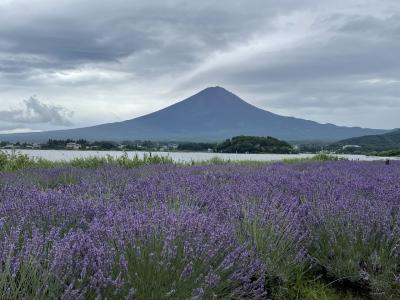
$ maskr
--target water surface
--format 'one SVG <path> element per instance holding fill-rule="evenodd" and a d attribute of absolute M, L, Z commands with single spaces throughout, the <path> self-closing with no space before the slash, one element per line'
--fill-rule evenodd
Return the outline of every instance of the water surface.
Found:
<path fill-rule="evenodd" d="M 269 161 L 276 161 L 284 159 L 299 158 L 305 158 L 312 157 L 314 154 L 241 154 L 219 153 L 193 152 L 151 152 L 152 155 L 164 156 L 172 158 L 175 162 L 184 162 L 208 160 L 212 158 L 217 157 L 226 160 L 231 160 L 235 161 L 240 160 Z M 76 158 L 103 157 L 110 155 L 113 157 L 118 157 L 124 155 L 124 152 L 120 151 L 85 151 L 63 150 L 17 150 L 17 152 L 23 153 L 31 157 L 42 158 L 52 161 L 70 160 Z M 396 159 L 400 159 L 400 158 L 356 155 L 343 154 L 338 156 L 353 160 L 370 161 L 375 160 Z M 129 151 L 126 152 L 129 157 L 149 155 L 149 152 L 139 151 Z M 11 150 L 5 150 L 9 152 Z"/>

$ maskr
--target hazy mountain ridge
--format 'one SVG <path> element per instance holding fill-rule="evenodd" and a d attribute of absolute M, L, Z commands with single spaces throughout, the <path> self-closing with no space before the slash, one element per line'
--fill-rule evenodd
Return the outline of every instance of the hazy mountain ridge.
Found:
<path fill-rule="evenodd" d="M 352 138 L 347 139 L 336 142 L 334 145 L 341 146 L 351 145 L 355 145 L 359 146 L 364 149 L 380 151 L 381 150 L 396 149 L 400 148 L 400 129 L 397 129 L 390 132 L 384 134 L 374 135 L 368 135 Z"/>
<path fill-rule="evenodd" d="M 363 135 L 384 133 L 388 130 L 370 129 L 355 127 L 343 127 L 330 124 L 322 124 L 312 121 L 291 117 L 281 116 L 258 108 L 250 104 L 228 91 L 220 87 L 209 87 L 182 101 L 155 112 L 130 120 L 82 128 L 64 130 L 18 134 L 0 135 L 0 140 L 14 141 L 41 142 L 50 139 L 65 139 L 110 140 L 116 141 L 129 140 L 152 140 L 165 141 L 169 140 L 182 141 L 221 141 L 227 138 L 240 135 L 265 136 L 271 136 L 286 140 L 311 140 L 334 141 Z"/>

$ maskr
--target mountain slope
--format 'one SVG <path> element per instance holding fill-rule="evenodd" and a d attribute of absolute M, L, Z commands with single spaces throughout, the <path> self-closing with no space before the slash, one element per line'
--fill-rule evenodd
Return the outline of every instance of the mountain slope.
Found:
<path fill-rule="evenodd" d="M 369 135 L 358 137 L 342 140 L 334 144 L 338 146 L 351 145 L 356 145 L 360 146 L 364 150 L 370 150 L 379 151 L 393 149 L 400 149 L 400 129 L 383 134 L 377 135 Z"/>
<path fill-rule="evenodd" d="M 50 138 L 55 139 L 64 139 L 68 138 L 75 139 L 82 138 L 90 140 L 112 140 L 116 141 L 127 140 L 149 140 L 206 141 L 219 141 L 234 136 L 242 135 L 269 136 L 287 140 L 312 140 L 333 141 L 362 135 L 383 133 L 388 131 L 382 130 L 367 129 L 356 127 L 341 127 L 330 124 L 321 124 L 316 122 L 290 117 L 280 116 L 258 108 L 246 102 L 230 92 L 220 87 L 210 87 L 182 101 L 156 112 L 130 120 L 83 128 L 35 133 L 0 135 L 0 140 L 17 141 L 44 141 Z"/>

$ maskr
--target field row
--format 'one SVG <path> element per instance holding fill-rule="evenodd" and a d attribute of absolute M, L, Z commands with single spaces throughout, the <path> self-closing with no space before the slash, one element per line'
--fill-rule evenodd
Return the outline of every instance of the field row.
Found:
<path fill-rule="evenodd" d="M 44 169 L 25 169 L 0 174 L 0 293 L 9 299 L 319 299 L 398 299 L 400 295 L 400 250 L 399 246 L 400 204 L 400 163 L 335 161 L 325 162 L 310 161 L 296 164 L 234 164 L 183 166 L 168 163 L 130 168 L 110 163 L 87 169 L 68 166 Z"/>

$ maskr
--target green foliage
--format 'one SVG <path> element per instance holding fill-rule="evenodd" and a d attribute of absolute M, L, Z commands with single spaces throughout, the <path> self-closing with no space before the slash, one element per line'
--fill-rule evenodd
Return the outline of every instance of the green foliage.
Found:
<path fill-rule="evenodd" d="M 390 149 L 392 150 L 388 150 L 377 152 L 378 151 L 372 152 L 369 154 L 371 155 L 386 157 L 393 157 L 400 156 L 400 149 Z"/>
<path fill-rule="evenodd" d="M 117 144 L 115 142 L 109 141 L 98 141 L 91 143 L 90 146 L 98 147 L 99 149 L 104 150 L 110 150 L 115 149 L 117 148 Z"/>
<path fill-rule="evenodd" d="M 45 190 L 57 188 L 71 185 L 76 184 L 79 182 L 78 176 L 75 175 L 72 171 L 73 170 L 69 170 L 69 172 L 64 172 L 55 176 L 50 177 L 46 176 L 42 178 L 43 177 L 37 177 L 33 176 L 30 174 L 23 174 L 23 176 L 28 176 L 30 180 L 34 185 L 39 187 Z"/>
<path fill-rule="evenodd" d="M 168 156 L 161 156 L 149 154 L 144 154 L 143 157 L 139 157 L 136 153 L 135 157 L 129 158 L 127 153 L 125 151 L 124 155 L 120 156 L 114 160 L 119 165 L 128 168 L 133 168 L 140 167 L 145 165 L 158 164 L 172 164 L 174 163 L 172 159 Z"/>
<path fill-rule="evenodd" d="M 0 151 L 0 171 L 14 171 L 31 167 L 35 164 L 34 160 L 30 158 L 26 155 L 15 152 L 14 151 L 10 153 Z"/>
<path fill-rule="evenodd" d="M 396 293 L 396 288 L 393 284 L 395 274 L 400 263 L 400 259 L 396 253 L 399 246 L 399 241 L 397 236 L 387 240 L 384 233 L 379 231 L 364 233 L 360 230 L 355 229 L 349 230 L 342 222 L 335 220 L 326 220 L 324 224 L 319 224 L 318 227 L 312 229 L 312 236 L 315 237 L 309 247 L 309 254 L 315 260 L 318 265 L 330 280 L 332 285 L 336 285 L 347 286 L 351 289 L 369 291 L 373 295 L 381 295 L 383 291 Z"/>
<path fill-rule="evenodd" d="M 298 151 L 301 153 L 317 153 L 324 150 L 328 145 L 327 143 L 309 142 L 311 143 L 304 143 L 298 144 Z"/>
<path fill-rule="evenodd" d="M 256 160 L 236 160 L 224 159 L 216 156 L 211 158 L 211 159 L 199 161 L 195 161 L 193 160 L 186 164 L 191 165 L 222 165 L 226 164 L 243 165 L 256 165 L 254 166 L 260 165 L 271 164 L 279 162 L 290 164 L 303 163 L 317 161 L 332 161 L 347 160 L 346 158 L 342 158 L 335 155 L 325 154 L 318 154 L 313 156 L 304 158 L 291 158 L 279 160 L 266 161 Z M 185 165 L 185 163 L 182 164 Z"/>
<path fill-rule="evenodd" d="M 326 153 L 321 153 L 312 157 L 312 160 L 317 161 L 332 161 L 347 160 L 344 158 L 342 158 L 335 155 L 325 154 Z"/>
<path fill-rule="evenodd" d="M 206 151 L 209 149 L 215 149 L 216 145 L 217 144 L 209 143 L 199 143 L 190 142 L 186 143 L 183 143 L 179 144 L 177 150 L 182 151 Z"/>
<path fill-rule="evenodd" d="M 256 220 L 252 221 L 243 223 L 239 231 L 239 236 L 243 241 L 247 240 L 251 248 L 255 249 L 258 256 L 266 266 L 267 271 L 266 285 L 272 293 L 273 299 L 280 299 L 284 300 L 288 299 L 329 300 L 355 299 L 352 294 L 341 291 L 337 291 L 328 284 L 318 279 L 319 273 L 313 273 L 311 261 L 301 263 L 298 254 L 304 245 L 290 239 L 290 226 L 277 227 L 272 224 L 263 224 Z"/>
<path fill-rule="evenodd" d="M 250 243 L 250 247 L 255 249 L 258 256 L 266 266 L 268 271 L 266 280 L 266 284 L 276 297 L 280 299 L 286 299 L 298 280 L 304 276 L 305 272 L 305 266 L 299 263 L 297 256 L 300 247 L 297 242 L 290 240 L 290 227 L 288 226 L 278 229 L 278 227 L 268 223 L 264 224 L 257 220 L 253 220 L 242 223 L 239 234 L 242 240 L 246 240 Z"/>
<path fill-rule="evenodd" d="M 117 297 L 110 291 L 104 291 L 104 296 L 109 299 L 119 299 L 126 295 L 135 288 L 135 299 L 141 300 L 154 299 L 192 299 L 194 289 L 199 286 L 199 282 L 205 282 L 207 275 L 211 272 L 220 278 L 215 285 L 211 286 L 204 285 L 204 293 L 202 299 L 228 299 L 232 292 L 238 285 L 229 278 L 232 273 L 232 268 L 222 268 L 221 265 L 225 257 L 225 253 L 220 253 L 211 259 L 198 258 L 189 262 L 185 254 L 184 238 L 176 238 L 170 246 L 175 252 L 170 258 L 168 263 L 160 264 L 160 261 L 166 261 L 162 256 L 164 251 L 165 243 L 162 237 L 155 237 L 145 243 L 132 245 L 123 250 L 118 254 L 114 272 L 116 277 L 120 273 L 125 282 L 128 282 Z M 125 260 L 126 267 L 122 267 L 120 261 Z"/>
<path fill-rule="evenodd" d="M 167 156 L 152 155 L 151 153 L 139 157 L 137 154 L 130 158 L 126 152 L 123 155 L 116 157 L 109 155 L 102 157 L 75 158 L 68 161 L 51 161 L 40 158 L 33 158 L 15 151 L 11 153 L 0 151 L 0 171 L 15 171 L 33 168 L 55 168 L 64 167 L 87 168 L 96 168 L 103 165 L 112 164 L 119 165 L 128 168 L 135 168 L 153 164 L 166 164 L 189 165 L 214 165 L 231 164 L 254 165 L 259 165 L 273 163 L 277 161 L 237 160 L 223 159 L 218 157 L 214 157 L 208 160 L 198 161 L 191 161 L 186 163 L 178 162 L 174 162 L 171 157 Z M 282 162 L 291 164 L 294 163 L 301 163 L 311 161 L 329 161 L 342 160 L 344 159 L 333 155 L 319 154 L 309 158 L 301 158 L 283 159 Z M 68 178 L 64 178 L 66 183 L 68 182 Z M 73 177 L 69 179 L 73 181 Z"/>
<path fill-rule="evenodd" d="M 221 165 L 237 163 L 237 161 L 233 161 L 229 159 L 224 159 L 217 156 L 215 156 L 207 160 L 203 160 L 199 161 L 191 160 L 189 163 L 189 165 Z"/>
<path fill-rule="evenodd" d="M 8 299 L 12 300 L 27 299 L 39 300 L 44 299 L 55 299 L 60 297 L 61 288 L 57 281 L 46 268 L 36 263 L 34 259 L 30 259 L 22 262 L 17 273 L 13 272 L 11 262 L 9 258 L 0 269 L 0 294 L 2 295 L 1 299 Z"/>
<path fill-rule="evenodd" d="M 358 297 L 350 293 L 351 292 L 338 291 L 331 287 L 327 284 L 319 280 L 311 279 L 304 277 L 300 276 L 289 291 L 287 296 L 280 299 L 284 300 L 288 299 L 299 300 L 360 300 L 365 298 Z"/>
<path fill-rule="evenodd" d="M 294 151 L 291 145 L 284 141 L 282 141 L 272 137 L 241 136 L 237 136 L 227 140 L 220 144 L 218 144 L 216 148 L 217 152 L 230 153 L 293 153 Z"/>
<path fill-rule="evenodd" d="M 334 155 L 321 153 L 319 154 L 318 154 L 308 158 L 295 158 L 283 159 L 282 162 L 290 164 L 300 163 L 311 162 L 316 161 L 314 162 L 325 161 L 333 161 L 348 160 L 345 158 L 339 157 L 336 155 Z"/>
<path fill-rule="evenodd" d="M 349 151 L 356 151 L 362 153 L 367 153 L 373 151 L 383 151 L 387 150 L 400 149 L 400 130 L 396 130 L 385 134 L 377 135 L 371 135 L 352 138 L 344 140 L 334 143 L 329 146 L 330 149 L 335 150 L 343 151 L 341 146 L 348 145 L 357 145 L 362 148 L 352 149 L 350 147 Z"/>
<path fill-rule="evenodd" d="M 65 167 L 69 166 L 79 168 L 94 168 L 108 164 L 114 164 L 129 168 L 135 168 L 153 164 L 172 164 L 173 160 L 169 157 L 160 156 L 149 154 L 144 154 L 141 158 L 137 155 L 129 158 L 126 152 L 122 156 L 114 157 L 109 155 L 102 157 L 75 158 L 69 161 L 55 161 L 55 162 L 43 159 L 35 158 L 31 158 L 27 155 L 16 152 L 9 153 L 0 151 L 0 171 L 15 171 L 32 168 L 44 168 Z"/>
<path fill-rule="evenodd" d="M 43 145 L 43 148 L 46 149 L 51 149 L 58 150 L 65 149 L 67 143 L 74 142 L 74 141 L 70 139 L 66 140 L 59 140 L 49 139 L 47 143 Z"/>
<path fill-rule="evenodd" d="M 130 158 L 126 152 L 123 155 L 116 157 L 109 155 L 102 157 L 95 157 L 95 156 L 87 158 L 75 158 L 70 161 L 64 163 L 73 167 L 82 168 L 96 168 L 103 165 L 110 164 L 114 164 L 122 166 L 128 168 L 134 168 L 141 167 L 146 165 L 155 164 L 172 164 L 173 160 L 169 157 L 166 157 L 148 154 L 144 154 L 143 157 L 139 157 L 137 154 Z"/>

